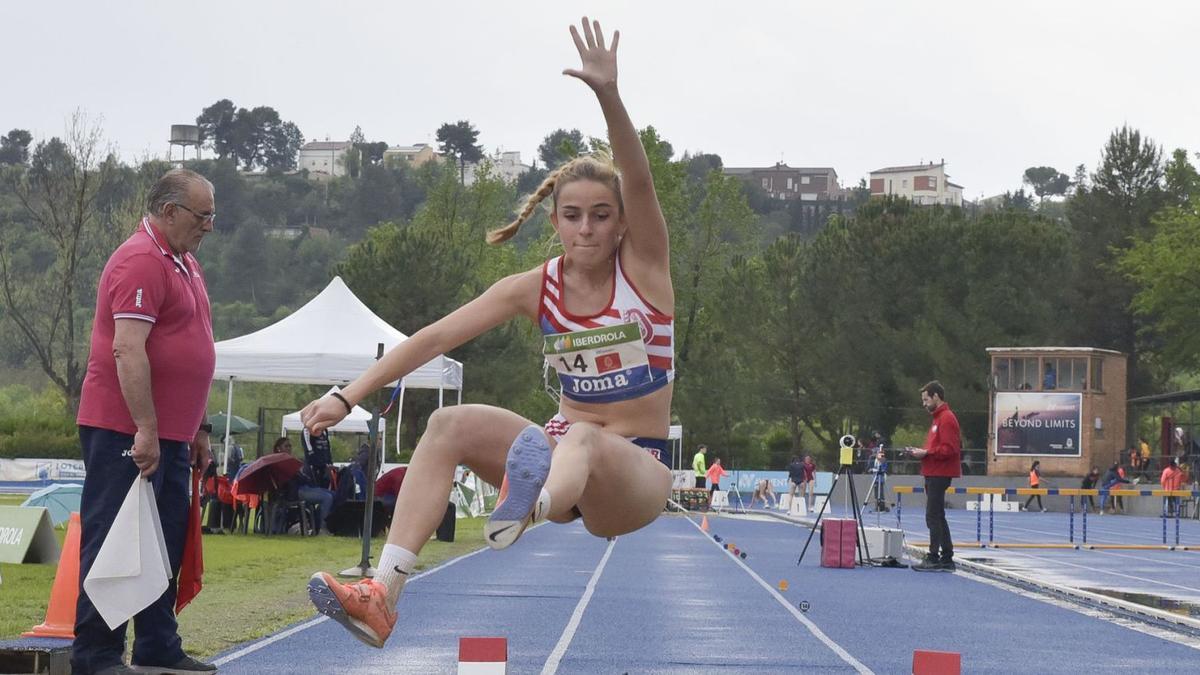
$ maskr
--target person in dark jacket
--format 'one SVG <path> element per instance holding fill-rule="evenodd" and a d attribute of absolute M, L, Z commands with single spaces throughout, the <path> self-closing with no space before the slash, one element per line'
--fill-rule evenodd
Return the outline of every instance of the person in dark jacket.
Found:
<path fill-rule="evenodd" d="M 1095 489 L 1100 477 L 1098 467 L 1093 467 L 1089 473 L 1081 480 L 1081 489 Z M 1081 506 L 1084 511 L 1095 511 L 1095 501 L 1091 495 L 1086 495 L 1081 498 Z"/>
<path fill-rule="evenodd" d="M 1101 483 L 1102 488 L 1106 490 L 1113 489 L 1121 484 L 1128 484 L 1131 482 L 1123 476 L 1120 467 L 1119 463 L 1113 463 L 1105 473 Z M 1115 514 L 1118 508 L 1123 511 L 1124 507 L 1123 502 L 1123 498 L 1119 496 L 1113 496 L 1113 513 Z M 1100 515 L 1103 515 L 1110 495 L 1102 495 L 1101 502 Z"/>

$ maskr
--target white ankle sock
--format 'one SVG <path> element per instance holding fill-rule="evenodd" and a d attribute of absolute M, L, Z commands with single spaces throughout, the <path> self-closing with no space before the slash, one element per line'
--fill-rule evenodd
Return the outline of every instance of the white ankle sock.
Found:
<path fill-rule="evenodd" d="M 403 587 L 412 571 L 416 561 L 416 555 L 401 547 L 390 544 L 386 544 L 380 557 L 379 564 L 376 570 L 375 580 L 385 585 L 388 590 L 388 599 L 393 605 L 398 599 Z"/>
<path fill-rule="evenodd" d="M 542 488 L 536 505 L 534 511 L 532 521 L 534 523 L 544 520 L 548 514 L 551 507 L 551 496 L 545 488 Z"/>

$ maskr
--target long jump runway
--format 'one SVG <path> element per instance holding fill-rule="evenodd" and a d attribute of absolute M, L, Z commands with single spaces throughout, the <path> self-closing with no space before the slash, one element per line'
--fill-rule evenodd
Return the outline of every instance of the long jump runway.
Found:
<path fill-rule="evenodd" d="M 1030 597 L 966 574 L 917 573 L 906 569 L 863 568 L 848 570 L 819 568 L 819 549 L 815 542 L 801 566 L 795 565 L 807 530 L 782 522 L 713 516 L 709 535 L 684 516 L 667 515 L 643 530 L 610 542 L 589 536 L 580 524 L 538 526 L 507 552 L 478 551 L 410 582 L 398 607 L 400 619 L 386 647 L 380 651 L 360 644 L 334 622 L 320 619 L 301 623 L 274 636 L 230 650 L 217 659 L 223 673 L 455 673 L 459 636 L 503 636 L 509 640 L 509 673 L 789 673 L 814 671 L 908 673 L 914 648 L 962 652 L 964 672 L 1126 672 L 1151 668 L 1158 672 L 1195 672 L 1200 650 Z M 747 560 L 736 559 L 714 542 L 712 533 L 748 552 Z M 775 590 L 780 580 L 788 580 L 788 591 Z"/>

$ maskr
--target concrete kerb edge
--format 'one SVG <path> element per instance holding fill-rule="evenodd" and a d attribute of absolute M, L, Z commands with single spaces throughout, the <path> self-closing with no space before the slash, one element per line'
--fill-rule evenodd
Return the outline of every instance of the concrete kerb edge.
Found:
<path fill-rule="evenodd" d="M 1192 637 L 1200 637 L 1200 621 L 1100 594 L 1057 585 L 981 563 L 963 559 L 956 556 L 955 561 L 959 568 L 966 568 L 969 572 L 1018 587 L 1069 601 L 1084 606 L 1106 610 L 1121 616 L 1134 619 L 1187 634 Z M 905 550 L 911 555 L 918 558 L 926 552 L 920 548 L 905 543 Z"/>

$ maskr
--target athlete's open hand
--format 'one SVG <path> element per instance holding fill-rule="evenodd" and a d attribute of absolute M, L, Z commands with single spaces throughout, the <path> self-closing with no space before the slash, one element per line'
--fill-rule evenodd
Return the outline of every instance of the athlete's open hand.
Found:
<path fill-rule="evenodd" d="M 582 22 L 583 37 L 575 26 L 571 26 L 570 31 L 583 63 L 580 69 L 564 69 L 563 74 L 578 78 L 583 81 L 595 91 L 611 86 L 615 86 L 617 79 L 616 53 L 620 35 L 619 31 L 613 32 L 611 47 L 606 47 L 605 38 L 598 21 L 589 21 L 588 17 L 583 17 Z"/>
<path fill-rule="evenodd" d="M 348 414 L 345 403 L 331 396 L 326 396 L 309 403 L 300 413 L 301 422 L 307 428 L 311 434 L 316 435 L 328 428 L 335 425 L 344 419 Z"/>

